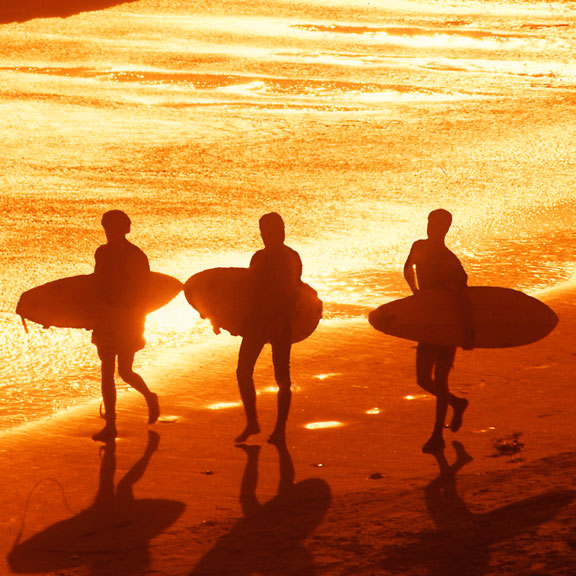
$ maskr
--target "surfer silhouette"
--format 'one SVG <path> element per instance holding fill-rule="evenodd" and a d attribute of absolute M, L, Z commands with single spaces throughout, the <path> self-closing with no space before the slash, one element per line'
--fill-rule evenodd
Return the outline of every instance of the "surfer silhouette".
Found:
<path fill-rule="evenodd" d="M 106 423 L 101 431 L 93 435 L 93 440 L 105 442 L 116 437 L 116 399 L 115 372 L 117 363 L 119 376 L 132 387 L 143 395 L 148 405 L 148 420 L 150 424 L 156 422 L 159 416 L 158 396 L 150 390 L 140 375 L 133 371 L 133 363 L 136 352 L 144 347 L 145 341 L 143 336 L 146 316 L 145 307 L 150 271 L 148 259 L 144 252 L 126 239 L 131 227 L 131 219 L 121 210 L 112 210 L 105 213 L 102 218 L 102 224 L 108 242 L 96 249 L 94 274 L 96 286 L 97 312 L 91 341 L 96 345 L 101 363 L 101 384 Z"/>
<path fill-rule="evenodd" d="M 291 350 L 291 322 L 298 289 L 301 283 L 302 263 L 297 252 L 285 245 L 285 229 L 284 222 L 280 215 L 274 212 L 266 214 L 260 218 L 259 224 L 261 236 L 265 247 L 254 254 L 250 263 L 254 290 L 239 352 L 237 368 L 237 380 L 246 418 L 246 426 L 242 433 L 236 438 L 236 442 L 241 443 L 251 436 L 260 432 L 256 404 L 256 395 L 253 377 L 254 367 L 265 344 L 271 343 L 275 378 L 278 386 L 276 426 L 267 441 L 272 444 L 283 441 L 291 402 L 290 354 Z"/>
<path fill-rule="evenodd" d="M 414 243 L 404 266 L 404 276 L 413 293 L 417 294 L 420 290 L 447 290 L 454 294 L 454 298 L 462 308 L 464 318 L 467 342 L 463 348 L 470 349 L 472 340 L 471 324 L 466 299 L 467 275 L 459 259 L 445 244 L 445 237 L 452 223 L 452 215 L 447 210 L 439 209 L 431 212 L 428 217 L 427 239 L 419 240 Z M 449 374 L 454 362 L 457 347 L 437 345 L 419 342 L 417 348 L 416 364 L 417 380 L 419 386 L 436 397 L 436 412 L 434 428 L 431 436 L 421 449 L 426 453 L 433 453 L 444 449 L 443 432 L 448 406 L 452 406 L 453 414 L 450 426 L 451 432 L 456 432 L 461 428 L 463 414 L 469 404 L 467 399 L 458 397 L 450 392 L 448 382 Z"/>

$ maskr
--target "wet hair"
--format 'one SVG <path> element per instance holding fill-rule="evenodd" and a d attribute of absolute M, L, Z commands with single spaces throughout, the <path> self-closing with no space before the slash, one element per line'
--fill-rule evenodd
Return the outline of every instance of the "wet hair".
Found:
<path fill-rule="evenodd" d="M 279 214 L 275 212 L 271 212 L 264 215 L 259 219 L 259 224 L 261 228 L 284 228 L 284 222 L 282 218 Z"/>
<path fill-rule="evenodd" d="M 436 209 L 429 213 L 428 218 L 429 223 L 433 225 L 447 234 L 452 222 L 452 216 L 450 212 L 444 209 Z"/>
<path fill-rule="evenodd" d="M 265 243 L 269 241 L 274 243 L 283 242 L 285 233 L 285 226 L 282 218 L 277 212 L 272 212 L 264 215 L 260 218 L 259 223 L 260 231 Z"/>
<path fill-rule="evenodd" d="M 102 216 L 101 224 L 105 230 L 115 229 L 127 235 L 130 231 L 131 221 L 127 214 L 120 210 L 110 210 Z"/>

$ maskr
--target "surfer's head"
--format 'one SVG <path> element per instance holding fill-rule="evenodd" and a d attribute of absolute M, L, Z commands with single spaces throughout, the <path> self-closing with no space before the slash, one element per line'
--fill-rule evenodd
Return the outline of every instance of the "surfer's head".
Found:
<path fill-rule="evenodd" d="M 277 212 L 272 212 L 262 216 L 259 221 L 260 231 L 265 246 L 274 246 L 283 244 L 285 237 L 285 228 L 283 219 Z"/>
<path fill-rule="evenodd" d="M 443 240 L 447 233 L 452 223 L 452 217 L 451 213 L 444 209 L 438 209 L 431 212 L 428 217 L 428 229 L 427 227 L 428 238 L 435 240 Z"/>
<path fill-rule="evenodd" d="M 130 232 L 131 226 L 131 221 L 127 214 L 120 210 L 112 210 L 105 213 L 102 218 L 101 222 L 108 238 L 115 237 L 123 237 Z"/>

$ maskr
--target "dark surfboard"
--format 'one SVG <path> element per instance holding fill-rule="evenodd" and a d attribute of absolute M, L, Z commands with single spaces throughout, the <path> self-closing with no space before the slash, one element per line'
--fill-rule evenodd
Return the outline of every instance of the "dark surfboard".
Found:
<path fill-rule="evenodd" d="M 544 303 L 519 291 L 506 288 L 478 286 L 466 288 L 471 309 L 472 323 L 474 334 L 473 344 L 475 348 L 503 348 L 519 346 L 535 342 L 543 338 L 553 330 L 558 321 L 556 314 Z M 422 291 L 417 294 L 385 304 L 370 313 L 369 322 L 376 329 L 390 335 L 405 339 L 439 345 L 460 346 L 464 344 L 464 325 L 461 300 L 459 301 L 448 291 L 432 291 Z"/>
<path fill-rule="evenodd" d="M 201 317 L 210 319 L 216 334 L 221 329 L 225 329 L 233 335 L 242 335 L 246 319 L 252 300 L 252 288 L 250 270 L 246 268 L 213 268 L 193 275 L 184 285 L 184 292 L 187 300 L 199 313 Z M 310 336 L 316 328 L 322 316 L 322 302 L 318 297 L 316 292 L 309 284 L 302 283 L 299 289 L 299 296 L 292 316 L 292 342 L 298 342 Z"/>

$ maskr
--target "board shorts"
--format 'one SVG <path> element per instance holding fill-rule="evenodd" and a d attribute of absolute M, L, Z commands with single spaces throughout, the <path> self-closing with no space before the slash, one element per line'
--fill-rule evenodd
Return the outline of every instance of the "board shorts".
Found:
<path fill-rule="evenodd" d="M 245 327 L 238 357 L 237 378 L 240 384 L 253 384 L 253 373 L 256 362 L 265 344 L 270 343 L 272 347 L 272 356 L 275 378 L 279 386 L 290 386 L 290 370 L 291 332 L 292 322 L 289 316 L 284 315 L 270 318 L 265 321 L 261 316 L 257 321 L 253 318 Z"/>
<path fill-rule="evenodd" d="M 245 320 L 242 333 L 242 337 L 247 337 L 251 339 L 260 340 L 269 343 L 280 341 L 286 341 L 291 342 L 292 324 L 292 313 L 289 311 L 283 311 L 280 313 L 269 313 L 258 311 L 252 314 Z"/>
<path fill-rule="evenodd" d="M 99 348 L 105 348 L 117 351 L 135 352 L 144 348 L 146 343 L 144 336 L 146 315 L 138 310 L 122 308 L 116 308 L 103 305 L 99 307 L 92 334 L 92 342 Z"/>
<path fill-rule="evenodd" d="M 453 368 L 457 348 L 452 346 L 445 346 L 420 342 L 417 344 L 417 353 L 420 355 L 424 355 L 433 359 L 436 363 L 444 365 L 449 369 Z"/>

